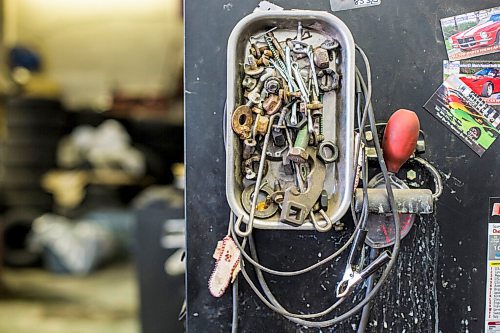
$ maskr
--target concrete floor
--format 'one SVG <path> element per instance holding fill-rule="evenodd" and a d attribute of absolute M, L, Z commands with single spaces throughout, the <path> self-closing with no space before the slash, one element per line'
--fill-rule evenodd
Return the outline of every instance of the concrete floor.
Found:
<path fill-rule="evenodd" d="M 139 333 L 138 312 L 138 294 L 135 273 L 131 264 L 122 264 L 105 268 L 86 277 L 75 277 L 54 275 L 40 269 L 18 270 L 5 269 L 3 279 L 5 290 L 0 297 L 0 332 L 5 333 L 133 333 Z"/>

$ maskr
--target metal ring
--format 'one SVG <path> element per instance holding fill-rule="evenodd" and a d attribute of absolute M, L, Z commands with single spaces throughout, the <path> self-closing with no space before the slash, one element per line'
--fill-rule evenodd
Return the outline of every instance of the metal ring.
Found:
<path fill-rule="evenodd" d="M 251 210 L 253 197 L 255 190 L 255 184 L 251 184 L 244 189 L 242 193 L 241 201 L 243 207 L 248 214 Z M 273 202 L 269 202 L 268 206 L 261 210 L 255 210 L 255 217 L 262 219 L 268 218 L 274 215 L 277 211 L 279 207 Z M 260 192 L 264 193 L 270 198 L 274 191 L 269 186 L 265 185 L 259 189 L 259 194 Z"/>
<path fill-rule="evenodd" d="M 318 152 L 317 154 L 319 159 L 325 163 L 331 163 L 336 161 L 338 157 L 338 147 L 331 141 L 325 141 L 321 142 L 318 148 Z M 330 154 L 329 155 L 327 151 L 325 151 L 325 149 L 329 150 Z"/>

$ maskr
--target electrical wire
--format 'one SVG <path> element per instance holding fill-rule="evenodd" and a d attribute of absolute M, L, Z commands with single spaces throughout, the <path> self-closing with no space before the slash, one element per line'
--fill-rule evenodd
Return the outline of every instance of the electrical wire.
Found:
<path fill-rule="evenodd" d="M 321 317 L 331 312 L 344 302 L 345 298 L 341 298 L 330 307 L 322 312 L 311 314 L 295 314 L 285 310 L 276 299 L 268 287 L 263 276 L 262 271 L 278 275 L 287 276 L 291 276 L 304 273 L 311 270 L 328 261 L 329 257 L 319 262 L 304 269 L 293 272 L 281 272 L 266 268 L 259 263 L 252 235 L 248 238 L 250 245 L 251 257 L 244 251 L 246 236 L 243 240 L 243 246 L 239 241 L 234 233 L 234 223 L 230 224 L 231 233 L 236 243 L 243 255 L 255 268 L 256 274 L 260 285 L 267 297 L 264 297 L 247 274 L 244 260 L 241 261 L 241 270 L 244 278 L 262 302 L 272 310 L 284 316 L 295 323 L 310 327 L 325 327 L 333 325 L 346 319 L 352 316 L 358 312 L 375 297 L 390 273 L 397 259 L 400 246 L 400 227 L 399 214 L 393 214 L 395 230 L 395 241 L 392 251 L 392 255 L 381 276 L 373 288 L 362 301 L 344 313 L 329 320 L 319 321 L 304 320 L 303 318 L 314 318 Z M 376 124 L 371 101 L 372 88 L 371 83 L 371 71 L 369 62 L 363 50 L 356 45 L 356 49 L 360 54 L 365 64 L 367 80 L 368 84 L 366 84 L 359 69 L 356 68 L 356 78 L 363 93 L 365 102 L 362 119 L 358 128 L 364 128 L 364 122 L 368 116 L 371 132 L 376 133 Z M 390 206 L 393 212 L 397 212 L 397 207 L 395 202 L 388 171 L 383 158 L 378 136 L 374 136 L 374 142 L 378 160 L 385 181 Z M 367 210 L 361 213 L 356 229 L 362 225 L 368 216 Z M 339 251 L 330 256 L 331 257 L 344 250 L 349 244 L 346 243 Z M 361 134 L 356 146 L 360 148 L 363 138 Z M 355 232 L 349 240 L 352 242 Z M 359 154 L 361 149 L 359 148 L 356 153 Z M 233 324 L 234 322 L 234 312 L 233 314 Z M 365 162 L 363 159 L 362 167 Z M 366 177 L 364 181 L 366 184 Z"/>
<path fill-rule="evenodd" d="M 365 333 L 369 321 L 371 306 L 370 308 L 370 303 L 369 303 L 364 306 L 357 330 L 357 333 Z M 368 295 L 372 289 L 374 280 L 374 276 L 372 275 L 370 276 L 369 276 L 366 282 L 366 288 L 365 295 Z M 370 259 L 371 261 L 375 260 L 378 254 L 378 253 L 377 249 L 371 248 L 370 251 Z"/>
<path fill-rule="evenodd" d="M 243 263 L 242 271 L 243 275 L 251 287 L 264 304 L 274 311 L 283 315 L 294 322 L 309 327 L 325 327 L 333 325 L 350 317 L 361 310 L 367 303 L 373 299 L 387 278 L 397 259 L 400 243 L 400 231 L 399 214 L 393 214 L 396 234 L 391 258 L 383 272 L 379 280 L 370 293 L 358 304 L 346 312 L 332 319 L 323 321 L 311 321 L 299 319 L 304 316 L 315 317 L 327 311 L 329 312 L 340 305 L 344 300 L 343 298 L 338 300 L 333 306 L 319 314 L 299 315 L 293 314 L 283 309 L 267 286 L 258 266 L 255 266 L 257 277 L 261 286 L 269 300 L 265 298 L 255 286 L 247 273 Z M 366 69 L 368 81 L 368 87 L 365 83 L 358 69 L 355 70 L 362 88 L 365 93 L 365 99 L 366 103 L 364 111 L 368 111 L 368 115 L 372 131 L 376 134 L 375 118 L 369 97 L 371 96 L 371 73 L 368 60 L 363 51 L 357 45 L 356 47 L 362 56 L 366 65 Z M 386 188 L 388 192 L 389 201 L 392 211 L 397 211 L 389 176 L 382 154 L 378 137 L 374 138 L 376 152 L 383 175 L 386 182 Z M 255 259 L 257 259 L 255 252 Z"/>
<path fill-rule="evenodd" d="M 239 299 L 238 294 L 239 290 L 238 285 L 239 281 L 237 276 L 234 282 L 233 281 L 232 290 L 232 316 L 231 333 L 237 333 L 238 329 L 238 305 Z"/>

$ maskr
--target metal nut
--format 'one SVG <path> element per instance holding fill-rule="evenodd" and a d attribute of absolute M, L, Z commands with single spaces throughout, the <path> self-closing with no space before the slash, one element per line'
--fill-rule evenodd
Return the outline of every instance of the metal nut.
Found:
<path fill-rule="evenodd" d="M 338 89 L 340 84 L 340 76 L 334 71 L 330 68 L 326 68 L 318 72 L 317 76 L 319 80 L 318 81 L 319 88 L 324 92 L 327 92 Z"/>
<path fill-rule="evenodd" d="M 254 89 L 248 94 L 248 98 L 251 103 L 254 104 L 258 104 L 262 102 L 261 95 L 256 89 Z"/>
<path fill-rule="evenodd" d="M 314 64 L 320 69 L 324 69 L 329 67 L 329 55 L 327 50 L 320 47 L 314 50 L 313 56 L 314 60 Z"/>
<path fill-rule="evenodd" d="M 326 164 L 331 163 L 337 160 L 338 156 L 338 147 L 331 141 L 322 141 L 319 146 L 317 154 L 318 158 Z"/>
<path fill-rule="evenodd" d="M 255 139 L 250 138 L 243 140 L 243 154 L 242 158 L 245 160 L 249 158 L 253 155 L 256 149 L 257 143 Z"/>
<path fill-rule="evenodd" d="M 281 85 L 279 79 L 275 77 L 270 77 L 272 78 L 267 79 L 264 85 L 265 90 L 269 93 L 272 94 L 278 95 L 281 88 Z"/>
<path fill-rule="evenodd" d="M 297 119 L 298 117 L 297 124 L 292 124 L 291 121 L 291 112 L 290 112 L 286 114 L 285 119 L 285 120 L 287 127 L 295 129 L 300 129 L 306 125 L 307 123 L 307 117 L 305 113 L 299 112 L 297 114 Z"/>

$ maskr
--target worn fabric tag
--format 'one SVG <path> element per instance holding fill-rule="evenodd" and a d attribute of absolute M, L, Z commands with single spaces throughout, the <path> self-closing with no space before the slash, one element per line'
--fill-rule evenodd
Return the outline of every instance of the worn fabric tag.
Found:
<path fill-rule="evenodd" d="M 240 270 L 240 266 L 241 254 L 239 249 L 233 240 L 230 236 L 226 236 L 222 241 L 219 241 L 213 255 L 214 259 L 216 259 L 215 267 L 209 280 L 209 292 L 215 297 L 221 297 L 229 285 L 234 281 Z"/>
<path fill-rule="evenodd" d="M 344 10 L 355 9 L 364 7 L 380 5 L 381 4 L 381 0 L 330 0 L 331 8 L 332 11 L 340 11 Z"/>

